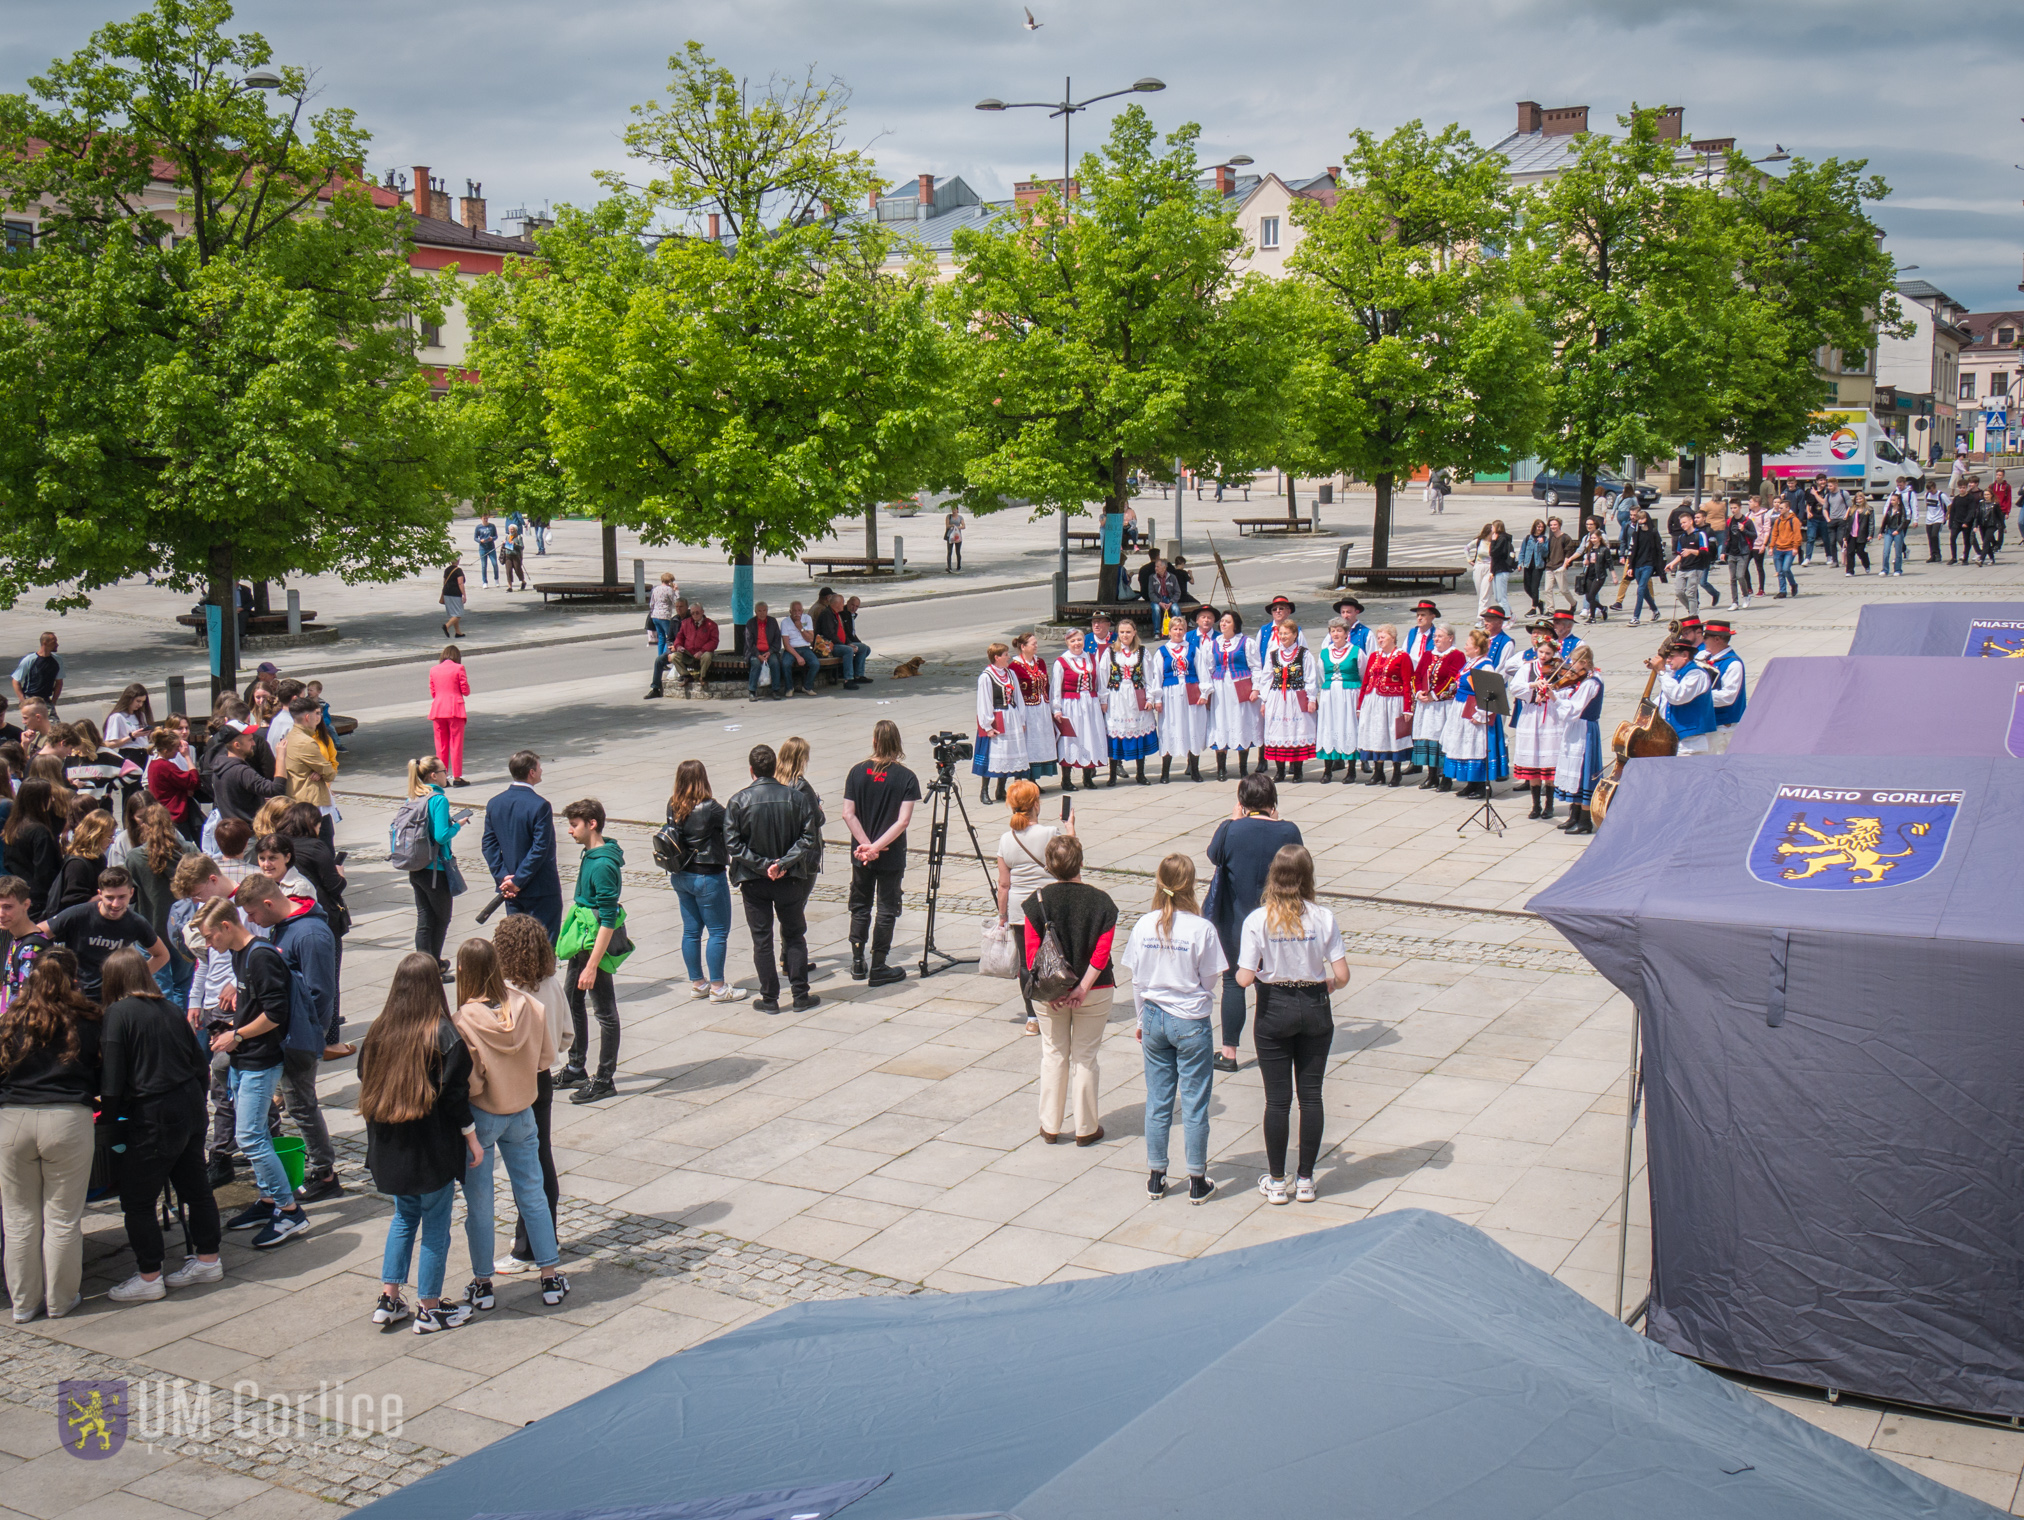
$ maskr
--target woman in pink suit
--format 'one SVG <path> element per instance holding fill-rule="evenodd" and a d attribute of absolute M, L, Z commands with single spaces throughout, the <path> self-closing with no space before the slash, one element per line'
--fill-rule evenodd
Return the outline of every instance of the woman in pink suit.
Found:
<path fill-rule="evenodd" d="M 464 736 L 467 718 L 466 698 L 472 689 L 458 647 L 451 645 L 444 648 L 441 660 L 430 672 L 429 682 L 431 697 L 430 716 L 434 727 L 436 755 L 448 766 L 454 787 L 468 785 L 462 774 Z"/>

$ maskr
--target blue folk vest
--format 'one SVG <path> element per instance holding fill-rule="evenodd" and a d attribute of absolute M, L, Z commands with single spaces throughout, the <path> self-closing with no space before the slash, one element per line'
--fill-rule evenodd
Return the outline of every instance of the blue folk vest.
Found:
<path fill-rule="evenodd" d="M 1726 727 L 1734 726 L 1742 720 L 1747 710 L 1747 670 L 1735 701 L 1730 707 L 1717 709 L 1719 726 Z M 1732 664 L 1741 668 L 1743 661 L 1731 648 L 1711 661 L 1719 673 L 1725 675 Z"/>

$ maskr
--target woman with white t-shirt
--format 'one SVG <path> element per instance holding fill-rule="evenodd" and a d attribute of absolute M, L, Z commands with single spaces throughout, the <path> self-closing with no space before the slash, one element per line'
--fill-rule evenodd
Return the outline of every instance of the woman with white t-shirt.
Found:
<path fill-rule="evenodd" d="M 1039 823 L 1040 788 L 1029 779 L 1012 782 L 1006 796 L 1011 809 L 1010 826 L 1000 837 L 997 855 L 997 901 L 1000 925 L 1009 923 L 1009 907 L 1054 882 L 1044 863 L 1048 844 L 1058 835 L 1075 835 L 1072 816 L 1057 824 Z M 1037 1036 L 1041 1031 L 1022 976 L 1019 983 L 1026 1002 L 1026 1034 Z"/>
<path fill-rule="evenodd" d="M 1195 866 L 1190 856 L 1176 853 L 1164 857 L 1157 871 L 1151 911 L 1137 920 L 1120 963 L 1130 972 L 1137 1015 L 1137 1036 L 1143 1048 L 1147 1091 L 1145 1133 L 1149 1170 L 1148 1195 L 1157 1200 L 1165 1195 L 1169 1139 L 1177 1093 L 1180 1101 L 1191 1205 L 1203 1203 L 1215 1189 L 1206 1172 L 1215 1047 L 1210 1017 L 1227 963 L 1216 929 L 1200 915 L 1195 893 Z"/>
<path fill-rule="evenodd" d="M 1281 1206 L 1289 1201 L 1285 1167 L 1292 1102 L 1297 1088 L 1300 1107 L 1300 1136 L 1293 1196 L 1302 1203 L 1316 1200 L 1313 1174 L 1323 1132 L 1321 1086 L 1333 1031 L 1330 994 L 1348 984 L 1349 972 L 1341 934 L 1331 911 L 1316 904 L 1313 859 L 1305 847 L 1289 845 L 1275 853 L 1258 908 L 1243 921 L 1236 978 L 1241 986 L 1259 986 L 1253 1041 L 1265 1090 L 1264 1134 L 1268 1165 L 1258 1184 L 1268 1203 Z"/>

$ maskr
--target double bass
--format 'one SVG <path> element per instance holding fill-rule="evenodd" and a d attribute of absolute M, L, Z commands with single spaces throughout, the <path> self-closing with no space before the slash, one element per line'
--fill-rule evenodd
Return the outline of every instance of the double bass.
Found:
<path fill-rule="evenodd" d="M 1679 739 L 1671 725 L 1660 715 L 1653 697 L 1658 668 L 1654 665 L 1639 701 L 1637 716 L 1619 724 L 1612 739 L 1613 764 L 1608 774 L 1598 780 L 1589 807 L 1591 821 L 1598 825 L 1602 822 L 1621 779 L 1626 762 L 1631 758 L 1669 757 L 1677 754 Z M 1680 633 L 1681 623 L 1673 620 L 1660 651 L 1670 646 Z"/>

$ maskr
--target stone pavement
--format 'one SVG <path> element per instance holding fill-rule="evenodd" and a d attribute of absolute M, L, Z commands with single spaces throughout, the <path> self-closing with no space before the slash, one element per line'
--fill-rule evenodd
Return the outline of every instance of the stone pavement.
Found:
<path fill-rule="evenodd" d="M 603 797 L 628 857 L 627 906 L 640 950 L 619 975 L 624 1036 L 617 1100 L 555 1115 L 572 1298 L 544 1311 L 531 1281 L 501 1278 L 501 1308 L 446 1336 L 384 1335 L 367 1323 L 388 1209 L 359 1176 L 352 1062 L 328 1068 L 320 1085 L 345 1148 L 346 1197 L 310 1207 L 318 1228 L 270 1256 L 228 1243 L 225 1283 L 122 1309 L 101 1295 L 132 1268 L 114 1211 L 89 1210 L 87 1302 L 73 1318 L 0 1331 L 0 1449 L 24 1470 L 6 1485 L 5 1508 L 35 1515 L 293 1514 L 325 1499 L 353 1503 L 784 1301 L 849 1293 L 961 1291 L 1128 1270 L 1414 1206 L 1470 1221 L 1606 1309 L 1614 1303 L 1629 1006 L 1523 906 L 1582 846 L 1506 805 L 1503 836 L 1460 830 L 1468 810 L 1450 797 L 1391 788 L 1286 786 L 1281 812 L 1302 826 L 1349 944 L 1353 981 L 1338 997 L 1319 1203 L 1269 1209 L 1256 1192 L 1261 1094 L 1254 1066 L 1218 1080 L 1212 1115 L 1212 1201 L 1149 1203 L 1143 1192 L 1143 1076 L 1122 997 L 1102 1050 L 1103 1143 L 1047 1146 L 1035 1136 L 1036 1042 L 1023 1036 L 1014 989 L 961 967 L 874 993 L 847 978 L 839 792 L 876 716 L 898 720 L 922 771 L 928 732 L 967 727 L 975 646 L 1017 620 L 1016 592 L 891 612 L 875 675 L 906 653 L 933 657 L 927 678 L 763 707 L 737 701 L 640 704 L 638 638 L 477 661 L 468 803 L 482 806 L 518 744 L 552 749 L 545 795 Z M 690 999 L 677 912 L 646 848 L 678 759 L 702 758 L 723 796 L 741 784 L 745 748 L 799 731 L 814 742 L 813 783 L 829 803 L 831 860 L 810 908 L 818 1009 L 773 1017 Z M 364 720 L 340 784 L 356 921 L 345 959 L 345 995 L 354 1033 L 368 1021 L 413 930 L 409 889 L 383 862 L 402 758 L 426 744 L 425 702 L 407 680 L 346 685 L 342 705 Z M 309 1402 L 336 1385 L 382 1418 L 399 1398 L 399 1432 L 323 1426 L 163 1437 L 92 1465 L 56 1451 L 48 1411 L 55 1377 L 185 1378 L 227 1408 L 235 1383 Z M 1076 795 L 1092 880 L 1130 917 L 1148 905 L 1151 868 L 1171 848 L 1201 853 L 1235 786 L 1178 782 Z M 1800 1416 L 2005 1508 L 2017 1503 L 2024 1433 L 1765 1390 Z M 2024 595 L 2008 563 L 1996 571 L 1920 570 L 1903 584 L 1808 572 L 1800 601 L 1755 603 L 1738 642 L 1747 660 L 1845 650 L 1860 599 Z M 1238 573 L 1247 603 L 1283 586 L 1311 610 L 1333 552 L 1328 541 L 1262 551 Z M 979 866 L 951 853 L 936 937 L 953 954 L 973 954 L 990 898 Z M 1592 629 L 1616 716 L 1634 700 L 1655 632 L 1614 623 Z M 1633 1304 L 1649 1260 L 1641 1179 L 1626 1241 Z M 925 873 L 915 861 L 898 950 L 918 963 Z M 958 776 L 988 859 L 1004 823 Z M 733 929 L 731 974 L 751 985 L 748 939 Z M 1445 542 L 1457 523 L 1414 524 L 1406 537 Z M 455 945 L 489 893 L 460 898 Z M 458 850 L 475 877 L 476 839 L 467 829 Z M 453 1242 L 451 1290 L 467 1268 Z"/>

